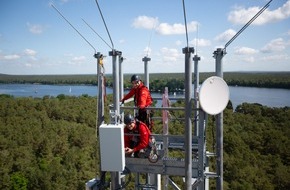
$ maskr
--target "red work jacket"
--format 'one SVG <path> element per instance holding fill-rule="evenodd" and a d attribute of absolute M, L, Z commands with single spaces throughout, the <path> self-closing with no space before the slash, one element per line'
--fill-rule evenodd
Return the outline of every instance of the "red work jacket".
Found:
<path fill-rule="evenodd" d="M 151 105 L 152 104 L 152 100 L 151 95 L 148 89 L 143 83 L 141 80 L 140 83 L 138 87 L 136 88 L 132 88 L 128 94 L 124 96 L 124 98 L 120 101 L 126 100 L 134 96 L 135 106 L 141 109 L 142 109 Z"/>
<path fill-rule="evenodd" d="M 148 147 L 151 133 L 145 123 L 139 121 L 137 122 L 136 123 L 136 127 L 131 131 L 125 127 L 124 129 L 125 137 L 124 135 L 124 140 L 125 148 L 128 147 L 133 148 L 134 152 L 135 152 Z M 136 145 L 135 147 L 130 147 L 132 141 L 134 141 Z M 130 135 L 126 135 L 126 133 L 133 134 L 137 135 L 139 136 Z"/>

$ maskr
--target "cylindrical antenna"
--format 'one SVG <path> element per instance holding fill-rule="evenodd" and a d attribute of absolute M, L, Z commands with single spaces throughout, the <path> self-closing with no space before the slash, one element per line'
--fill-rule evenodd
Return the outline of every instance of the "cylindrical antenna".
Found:
<path fill-rule="evenodd" d="M 147 58 L 149 53 L 149 48 L 150 46 L 153 33 L 153 30 L 154 32 L 156 22 L 154 21 L 151 33 L 149 40 L 147 51 L 147 56 L 146 54 Z"/>
<path fill-rule="evenodd" d="M 183 2 L 183 6 L 184 18 L 185 23 L 186 37 L 187 47 L 189 47 L 188 37 L 187 24 L 186 18 L 185 5 L 184 0 L 181 2 Z"/>
<path fill-rule="evenodd" d="M 52 3 L 51 5 L 62 17 L 77 33 L 92 47 L 94 50 L 96 55 L 96 50 L 88 40 L 74 27 L 62 14 Z"/>
<path fill-rule="evenodd" d="M 230 40 L 226 43 L 224 49 L 222 50 L 225 50 L 228 45 L 230 45 L 231 42 L 237 38 L 239 34 L 240 34 L 254 21 L 265 9 L 269 7 L 269 3 L 270 4 L 272 0 L 270 0 L 255 16 L 246 23 L 247 24 L 243 26 Z"/>
<path fill-rule="evenodd" d="M 82 19 L 86 24 L 89 28 L 91 28 L 96 35 L 98 35 L 98 36 L 110 49 L 114 49 L 99 35 L 87 22 L 83 19 Z"/>
<path fill-rule="evenodd" d="M 95 0 L 96 3 L 99 10 L 101 16 L 104 24 L 109 37 L 113 48 L 111 49 L 114 49 L 114 45 L 112 40 L 108 29 L 105 21 L 100 8 L 97 0 Z"/>
<path fill-rule="evenodd" d="M 196 44 L 195 51 L 195 55 L 197 55 L 197 51 L 198 43 L 198 23 L 197 25 L 196 28 L 197 26 L 196 39 Z"/>

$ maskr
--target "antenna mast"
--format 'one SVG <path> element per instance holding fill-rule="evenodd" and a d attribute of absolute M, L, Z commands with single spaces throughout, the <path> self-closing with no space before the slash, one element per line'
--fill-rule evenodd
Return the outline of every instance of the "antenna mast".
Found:
<path fill-rule="evenodd" d="M 149 49 L 151 42 L 152 37 L 154 29 L 155 29 L 155 23 L 154 21 L 151 33 L 149 40 L 148 46 L 147 49 L 147 53 L 146 57 L 148 57 L 149 53 Z"/>
<path fill-rule="evenodd" d="M 113 82 L 114 80 L 113 87 L 113 107 L 111 113 L 111 124 L 121 126 L 121 122 L 120 105 L 120 91 L 119 86 L 120 76 L 121 78 L 119 71 L 120 71 L 119 66 L 120 66 L 123 59 L 121 56 L 122 56 L 122 52 L 114 50 L 114 45 L 107 26 L 99 5 L 97 0 L 95 0 L 96 3 L 104 24 L 112 45 L 112 51 L 109 52 L 109 55 L 112 56 L 113 74 Z M 121 179 L 121 174 L 118 172 L 113 171 L 109 174 L 111 174 L 111 189 L 123 189 Z M 125 159 L 125 155 L 121 153 L 121 157 L 122 163 Z M 117 59 L 118 56 L 119 58 L 119 64 L 116 63 Z M 98 126 L 98 128 L 100 127 L 102 126 Z M 122 150 L 123 146 L 121 149 Z"/>
<path fill-rule="evenodd" d="M 184 85 L 185 91 L 185 135 L 184 133 L 185 141 L 185 189 L 193 189 L 192 186 L 192 122 L 191 118 L 192 106 L 192 71 L 191 54 L 195 52 L 193 47 L 189 47 L 188 38 L 187 24 L 186 17 L 185 5 L 184 0 L 183 1 L 183 9 L 185 25 L 186 35 L 186 41 L 187 45 L 186 47 L 182 49 L 184 54 L 185 54 L 185 87 Z"/>
<path fill-rule="evenodd" d="M 217 178 L 216 183 L 216 189 L 218 190 L 222 190 L 223 188 L 223 112 L 222 112 L 216 115 L 216 137 L 217 135 L 216 142 L 216 172 L 219 177 Z M 237 38 L 239 34 L 240 34 L 258 17 L 269 5 L 272 0 L 271 0 L 247 23 L 226 43 L 224 48 L 219 48 L 213 53 L 216 60 L 215 65 L 216 63 L 216 76 L 223 78 L 222 58 L 226 54 L 226 50 L 227 46 L 229 46 L 232 41 Z"/>
<path fill-rule="evenodd" d="M 195 55 L 197 55 L 197 51 L 198 43 L 198 23 L 196 27 L 197 28 L 197 32 L 196 37 L 197 35 L 196 39 L 196 42 Z"/>

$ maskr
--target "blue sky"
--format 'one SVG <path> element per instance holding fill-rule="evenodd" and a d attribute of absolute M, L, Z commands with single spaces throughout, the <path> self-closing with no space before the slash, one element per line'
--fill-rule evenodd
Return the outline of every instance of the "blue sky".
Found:
<path fill-rule="evenodd" d="M 106 56 L 104 61 L 106 73 L 112 73 L 112 57 L 108 55 L 110 47 L 100 39 L 84 21 L 86 22 L 112 47 L 111 43 L 101 17 L 95 0 L 0 0 L 0 73 L 9 74 L 96 74 L 97 60 L 93 57 L 95 50 L 51 7 L 52 3 L 80 33 L 91 43 L 96 50 Z M 124 58 L 123 67 L 124 73 L 144 73 L 144 64 L 141 59 L 147 55 L 151 58 L 149 65 L 149 73 L 184 72 L 184 55 L 181 49 L 187 46 L 184 23 L 184 17 L 182 0 L 118 0 L 98 0 L 101 9 L 116 50 L 121 51 Z M 268 8 L 226 48 L 227 52 L 223 59 L 223 71 L 290 71 L 290 0 L 273 0 Z M 215 68 L 215 60 L 212 53 L 218 48 L 222 48 L 269 0 L 225 0 L 211 1 L 207 0 L 199 1 L 185 0 L 186 16 L 188 31 L 189 46 L 195 48 L 195 53 L 200 57 L 199 72 L 213 72 Z"/>

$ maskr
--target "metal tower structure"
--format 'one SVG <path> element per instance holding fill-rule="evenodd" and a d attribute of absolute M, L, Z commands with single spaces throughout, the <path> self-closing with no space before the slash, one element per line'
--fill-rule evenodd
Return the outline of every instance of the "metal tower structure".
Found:
<path fill-rule="evenodd" d="M 166 189 L 170 186 L 176 189 L 180 189 L 170 176 L 180 176 L 185 178 L 185 189 L 205 189 L 206 185 L 205 182 L 208 177 L 218 177 L 215 172 L 206 172 L 208 154 L 206 151 L 206 136 L 205 131 L 207 120 L 207 115 L 203 110 L 198 108 L 198 126 L 193 126 L 197 133 L 193 135 L 192 130 L 192 120 L 197 120 L 196 114 L 193 118 L 192 115 L 192 110 L 197 110 L 192 108 L 192 94 L 191 90 L 192 86 L 191 80 L 192 74 L 191 70 L 192 60 L 191 55 L 195 49 L 185 47 L 183 51 L 185 55 L 185 69 L 187 73 L 185 75 L 186 86 L 185 93 L 185 107 L 171 107 L 170 108 L 167 89 L 162 97 L 163 107 L 149 108 L 162 111 L 163 129 L 163 134 L 153 134 L 157 142 L 158 152 L 159 159 L 155 162 L 153 162 L 148 159 L 125 157 L 126 169 L 122 171 L 111 172 L 111 189 L 120 189 L 124 188 L 122 181 L 122 179 L 129 172 L 139 174 L 139 173 L 150 174 L 145 184 L 140 183 L 137 176 L 135 180 L 135 189 Z M 185 112 L 185 135 L 172 135 L 168 134 L 168 128 L 170 125 L 170 120 L 168 116 L 168 111 L 174 111 L 177 110 L 181 110 Z M 110 111 L 112 124 L 117 125 L 121 122 L 119 115 L 119 99 L 116 94 L 113 99 L 113 100 L 117 106 L 113 106 L 111 112 Z M 94 185 L 89 186 L 87 182 L 87 189 L 102 189 L 104 183 L 102 176 L 100 179 L 96 179 L 90 182 Z M 168 149 L 174 149 L 186 151 L 184 157 L 175 158 L 167 155 Z M 120 76 L 116 76 L 120 68 L 115 67 L 113 72 L 114 86 L 113 93 L 118 94 L 118 83 Z M 114 55 L 112 51 L 110 54 L 112 56 L 113 64 L 117 65 L 114 57 L 121 56 L 120 52 L 116 51 Z M 163 186 L 160 188 L 160 181 L 155 179 L 159 175 L 163 175 Z M 121 109 L 136 109 L 133 107 L 127 107 L 125 106 Z M 196 56 L 194 59 L 197 63 L 199 59 Z M 102 92 L 102 87 L 98 89 Z M 115 158 L 111 158 L 113 163 Z M 99 173 L 103 173 L 107 171 L 102 171 Z"/>
<path fill-rule="evenodd" d="M 168 91 L 166 89 L 162 99 L 163 107 L 147 108 L 162 111 L 163 134 L 151 134 L 155 137 L 158 150 L 158 159 L 152 160 L 149 158 L 139 158 L 125 157 L 122 141 L 123 136 L 122 131 L 123 127 L 121 110 L 132 109 L 137 109 L 133 107 L 120 106 L 120 94 L 124 93 L 120 88 L 123 84 L 122 61 L 123 63 L 122 52 L 115 50 L 110 36 L 112 46 L 112 50 L 108 54 L 112 56 L 113 72 L 113 105 L 110 112 L 111 123 L 105 127 L 103 121 L 98 119 L 97 126 L 97 130 L 102 129 L 104 135 L 108 130 L 113 131 L 115 137 L 119 140 L 120 144 L 116 145 L 102 142 L 101 135 L 102 134 L 98 133 L 100 141 L 100 151 L 110 156 L 105 158 L 101 154 L 100 178 L 92 180 L 86 184 L 86 189 L 98 190 L 109 186 L 111 190 L 120 189 L 125 189 L 126 185 L 125 180 L 126 176 L 131 173 L 141 174 L 147 174 L 147 179 L 145 183 L 139 182 L 139 175 L 136 175 L 135 182 L 135 189 L 157 189 L 161 188 L 156 176 L 162 175 L 163 181 L 162 189 L 167 189 L 170 184 L 175 189 L 180 189 L 170 176 L 179 176 L 184 178 L 184 189 L 193 189 L 202 190 L 208 188 L 208 178 L 216 178 L 216 189 L 223 190 L 223 111 L 228 101 L 228 89 L 226 84 L 223 80 L 222 58 L 226 53 L 226 47 L 248 26 L 268 7 L 271 0 L 225 45 L 224 49 L 219 48 L 213 53 L 216 60 L 216 77 L 211 77 L 204 82 L 199 90 L 198 86 L 199 84 L 198 61 L 201 59 L 196 55 L 192 58 L 191 54 L 194 54 L 194 48 L 188 46 L 188 39 L 187 35 L 187 46 L 181 50 L 185 55 L 185 88 L 184 107 L 171 107 L 168 103 Z M 206 143 L 206 127 L 208 114 L 216 115 L 216 124 L 217 144 L 215 153 L 211 153 L 207 152 Z M 173 111 L 178 110 L 184 111 L 184 135 L 170 135 L 168 131 L 170 120 L 168 116 L 168 111 Z M 149 87 L 149 80 L 148 63 L 151 59 L 146 56 L 142 61 L 144 61 L 145 79 L 145 84 Z M 184 157 L 170 157 L 168 153 L 169 149 L 180 149 L 184 151 Z M 209 172 L 209 156 L 216 156 L 217 168 L 214 172 Z M 226 92 L 221 93 L 222 96 L 213 97 L 211 89 L 220 89 L 221 86 Z M 192 60 L 194 61 L 194 99 L 192 99 Z M 207 106 L 207 97 L 212 102 L 217 103 L 218 111 L 216 109 L 212 112 L 212 106 Z M 106 172 L 110 172 L 111 176 L 111 183 L 106 183 L 104 176 Z M 120 155 L 111 156 L 111 152 L 105 151 L 108 149 L 113 152 L 116 147 Z M 98 86 L 103 85 L 102 80 L 98 78 Z M 103 88 L 99 88 L 99 96 L 102 95 Z M 103 109 L 102 105 L 98 105 L 98 112 Z M 185 27 L 187 33 L 186 19 L 184 10 Z M 103 112 L 97 114 L 103 118 Z M 220 98 L 222 98 L 222 105 L 220 105 Z M 103 104 L 102 99 L 97 102 Z M 210 96 L 204 96 L 204 94 L 210 94 Z M 109 34 L 106 24 L 104 23 Z M 96 56 L 98 60 L 101 58 Z M 120 162 L 116 158 L 122 160 Z M 118 161 L 119 164 L 114 164 Z M 99 6 L 96 0 L 99 10 Z M 102 14 L 101 15 L 104 22 Z"/>

